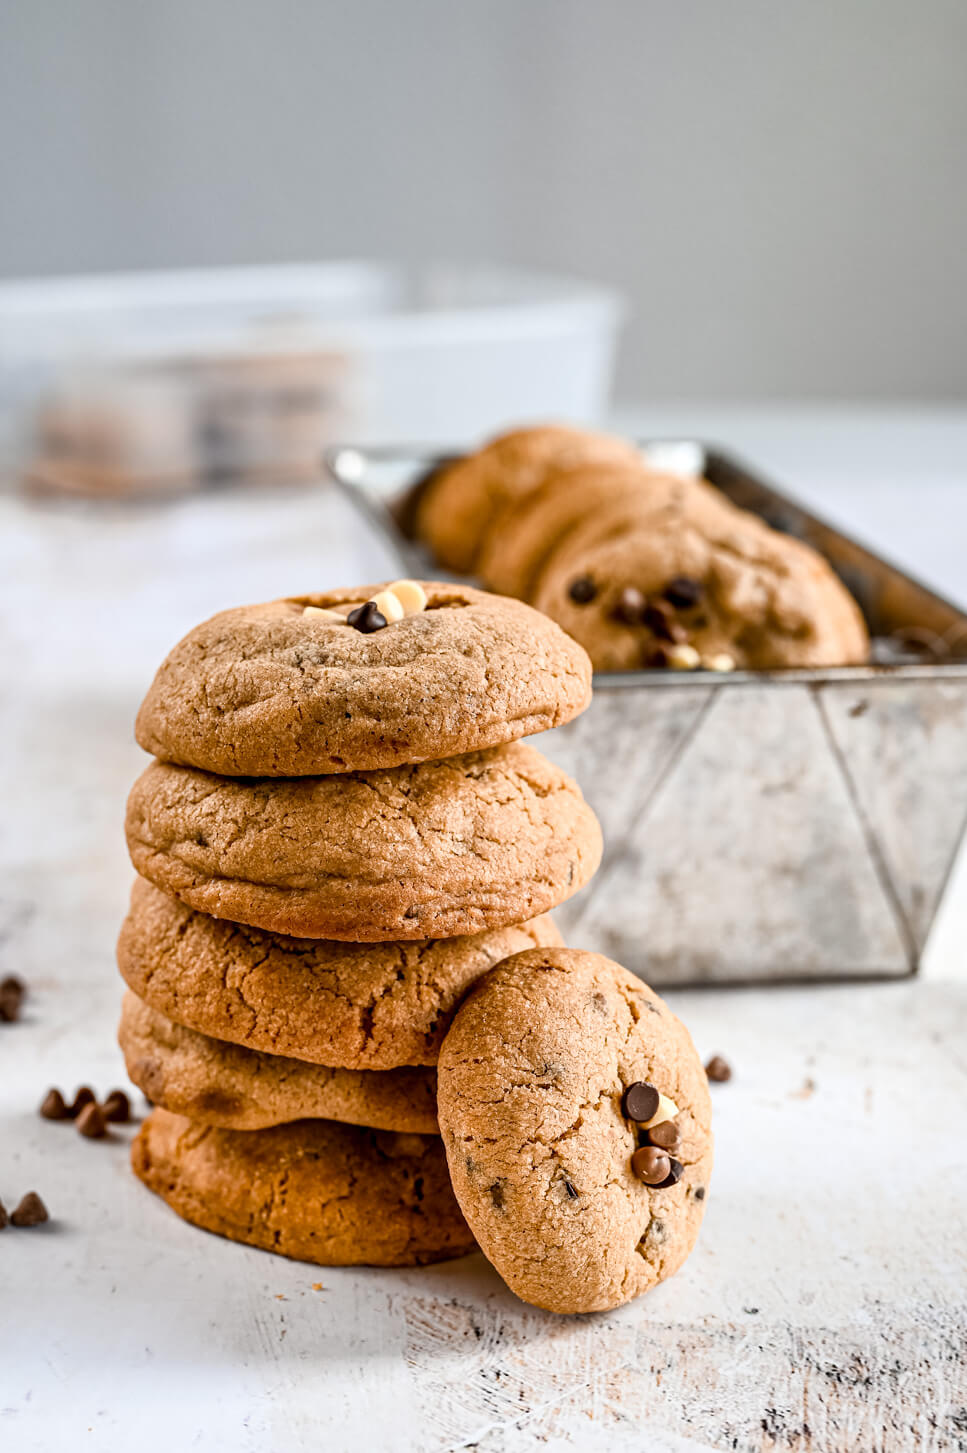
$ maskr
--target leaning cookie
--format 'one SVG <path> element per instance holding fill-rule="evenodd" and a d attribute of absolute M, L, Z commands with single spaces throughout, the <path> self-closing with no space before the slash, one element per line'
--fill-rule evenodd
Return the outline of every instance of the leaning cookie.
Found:
<path fill-rule="evenodd" d="M 443 1046 L 438 1067 L 438 1113 L 455 1193 L 481 1248 L 514 1292 L 525 1300 L 558 1313 L 609 1310 L 648 1289 L 677 1270 L 693 1247 L 704 1212 L 712 1159 L 709 1094 L 705 1075 L 686 1029 L 650 989 L 618 965 L 598 955 L 563 949 L 529 950 L 504 962 L 479 981 L 457 1013 Z"/>
<path fill-rule="evenodd" d="M 152 1103 L 201 1123 L 238 1130 L 253 1130 L 303 1119 L 325 1119 L 401 1132 L 437 1133 L 436 1078 L 432 1068 L 403 1067 L 387 1071 L 365 1071 L 324 1067 L 227 1043 L 179 1025 L 129 991 L 124 998 L 118 1036 L 129 1076 Z"/>
<path fill-rule="evenodd" d="M 669 667 L 686 670 L 704 666 L 717 670 L 850 665 L 865 662 L 869 652 L 868 633 L 859 607 L 824 558 L 805 544 L 769 528 L 759 517 L 701 496 L 680 518 L 635 521 L 632 527 L 601 539 L 576 540 L 551 556 L 536 586 L 533 603 L 556 620 L 586 648 L 597 671 Z"/>
<path fill-rule="evenodd" d="M 501 435 L 476 452 L 440 470 L 426 484 L 416 504 L 415 533 L 428 545 L 437 561 L 446 568 L 466 575 L 474 570 L 485 534 L 505 505 L 539 487 L 549 473 L 584 463 L 641 463 L 638 451 L 627 441 L 571 427 L 549 426 L 520 429 Z"/>
<path fill-rule="evenodd" d="M 140 1179 L 186 1221 L 220 1235 L 291 1258 L 324 1265 L 419 1265 L 464 1255 L 475 1247 L 450 1188 L 444 1154 L 438 1137 L 376 1131 L 314 1119 L 257 1131 L 234 1131 L 199 1125 L 159 1108 L 147 1118 L 132 1145 L 132 1167 Z"/>
<path fill-rule="evenodd" d="M 192 909 L 138 877 L 118 943 L 118 966 L 129 988 L 166 1017 L 210 1037 L 288 1059 L 371 1072 L 436 1064 L 441 1044 L 460 999 L 479 977 L 503 958 L 531 947 L 562 944 L 561 936 L 548 916 L 466 937 L 364 944 L 293 938 L 222 920 Z"/>
<path fill-rule="evenodd" d="M 552 909 L 586 883 L 597 867 L 601 850 L 600 828 L 573 781 L 530 746 L 514 743 L 474 754 L 378 772 L 311 778 L 240 780 L 154 762 L 136 782 L 129 797 L 126 824 L 129 851 L 137 871 L 190 906 L 222 918 L 286 934 L 363 942 L 451 937 L 519 923 Z"/>
<path fill-rule="evenodd" d="M 171 651 L 157 673 L 137 716 L 138 743 L 158 758 L 231 776 L 303 776 L 376 769 L 460 754 L 512 741 L 553 727 L 579 714 L 590 700 L 590 665 L 583 651 L 554 624 L 525 605 L 459 585 L 403 581 L 226 610 L 195 628 Z"/>

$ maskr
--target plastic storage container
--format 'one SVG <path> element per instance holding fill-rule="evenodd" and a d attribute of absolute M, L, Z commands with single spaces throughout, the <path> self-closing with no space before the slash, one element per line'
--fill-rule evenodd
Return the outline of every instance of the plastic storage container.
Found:
<path fill-rule="evenodd" d="M 622 305 L 613 293 L 562 278 L 483 267 L 438 266 L 412 272 L 392 265 L 360 262 L 264 267 L 17 282 L 0 285 L 0 441 L 5 476 L 61 491 L 112 494 L 181 489 L 218 480 L 316 477 L 321 449 L 337 436 L 372 444 L 395 439 L 463 445 L 516 420 L 559 418 L 591 422 L 607 410 Z"/>

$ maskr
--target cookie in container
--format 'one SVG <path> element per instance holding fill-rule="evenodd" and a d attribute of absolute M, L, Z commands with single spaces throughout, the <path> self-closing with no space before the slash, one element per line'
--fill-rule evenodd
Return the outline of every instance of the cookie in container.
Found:
<path fill-rule="evenodd" d="M 566 939 L 594 946 L 657 985 L 902 977 L 916 972 L 967 819 L 967 614 L 805 510 L 725 451 L 697 440 L 641 442 L 641 455 L 651 467 L 705 481 L 733 504 L 816 550 L 857 602 L 872 645 L 865 664 L 722 670 L 643 669 L 596 672 L 593 704 L 581 718 L 544 736 L 546 750 L 565 770 L 578 772 L 588 800 L 601 822 L 607 847 L 601 870 L 587 892 L 558 915 Z M 417 506 L 433 476 L 459 456 L 343 446 L 328 453 L 329 470 L 394 545 L 407 571 L 427 573 L 426 553 L 412 535 Z"/>

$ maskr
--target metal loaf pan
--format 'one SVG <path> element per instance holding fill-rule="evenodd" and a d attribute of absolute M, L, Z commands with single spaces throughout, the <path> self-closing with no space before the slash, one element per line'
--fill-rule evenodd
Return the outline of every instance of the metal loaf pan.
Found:
<path fill-rule="evenodd" d="M 606 953 L 657 985 L 903 977 L 916 971 L 967 821 L 967 614 L 801 508 L 727 453 L 694 441 L 642 443 L 644 455 L 702 474 L 734 501 L 824 553 L 859 601 L 874 638 L 874 665 L 859 667 L 723 675 L 653 671 L 597 674 L 592 705 L 581 718 L 542 737 L 540 747 L 575 777 L 601 821 L 605 842 L 604 862 L 592 884 L 555 914 L 569 943 Z M 431 578 L 441 573 L 407 534 L 414 494 L 444 458 L 419 451 L 341 448 L 329 453 L 328 469 L 396 548 L 405 572 Z"/>

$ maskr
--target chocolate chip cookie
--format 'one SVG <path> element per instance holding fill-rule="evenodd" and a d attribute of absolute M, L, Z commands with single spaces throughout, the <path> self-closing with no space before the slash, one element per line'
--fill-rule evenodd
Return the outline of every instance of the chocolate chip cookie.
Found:
<path fill-rule="evenodd" d="M 235 1131 L 199 1125 L 160 1108 L 147 1118 L 132 1145 L 132 1167 L 140 1179 L 186 1221 L 225 1237 L 295 1259 L 326 1265 L 418 1265 L 460 1256 L 474 1249 L 474 1241 L 452 1194 L 440 1137 L 376 1131 L 315 1119 L 256 1131 Z"/>
<path fill-rule="evenodd" d="M 395 586 L 367 586 L 225 610 L 194 629 L 174 648 L 160 668 L 137 716 L 138 743 L 161 759 L 232 776 L 301 776 L 377 769 L 460 754 L 508 742 L 568 721 L 586 707 L 590 698 L 590 665 L 584 652 L 553 623 L 523 604 L 462 586 L 400 581 Z M 353 610 L 374 598 L 384 609 Z"/>
<path fill-rule="evenodd" d="M 228 1043 L 179 1025 L 129 991 L 124 997 L 118 1038 L 130 1077 L 152 1103 L 201 1123 L 239 1130 L 253 1130 L 303 1119 L 327 1119 L 381 1129 L 436 1134 L 436 1077 L 433 1069 L 412 1067 L 373 1071 L 325 1067 Z"/>
<path fill-rule="evenodd" d="M 856 665 L 868 659 L 869 638 L 860 609 L 823 557 L 803 543 L 769 528 L 760 518 L 727 503 L 700 497 L 682 512 L 637 522 L 599 538 L 572 539 L 549 559 L 534 592 L 534 604 L 554 618 L 588 650 L 596 670 L 708 666 L 715 670 Z"/>
<path fill-rule="evenodd" d="M 364 1071 L 387 1071 L 402 1065 L 433 1065 L 456 1006 L 472 983 L 502 958 L 530 947 L 562 943 L 557 929 L 548 916 L 471 936 L 436 940 L 363 944 L 291 938 L 223 920 L 193 910 L 139 877 L 133 886 L 130 909 L 117 944 L 120 974 L 135 993 L 170 1019 L 210 1036 L 271 1055 Z"/>
<path fill-rule="evenodd" d="M 287 934 L 365 942 L 468 935 L 530 919 L 559 904 L 587 882 L 601 859 L 600 828 L 574 782 L 530 746 L 515 742 L 473 754 L 377 772 L 280 779 L 230 779 L 186 767 L 154 762 L 135 783 L 128 801 L 126 832 L 130 854 L 137 872 L 189 905 L 218 917 Z"/>
<path fill-rule="evenodd" d="M 601 519 L 602 513 L 622 506 L 643 517 L 673 506 L 692 481 L 651 471 L 640 461 L 604 465 L 588 464 L 550 475 L 541 486 L 504 508 L 499 528 L 488 531 L 478 560 L 477 573 L 490 590 L 529 601 L 544 562 L 568 540 L 574 530 L 588 521 Z"/>
<path fill-rule="evenodd" d="M 447 569 L 464 574 L 473 573 L 486 529 L 495 524 L 502 507 L 536 489 L 551 472 L 586 463 L 640 463 L 638 452 L 629 442 L 571 427 L 548 426 L 516 430 L 499 436 L 483 448 L 437 472 L 426 485 L 416 505 L 415 532 L 431 549 L 436 560 Z"/>
<path fill-rule="evenodd" d="M 687 1031 L 657 995 L 624 969 L 599 955 L 558 948 L 530 950 L 506 960 L 479 981 L 459 1010 L 442 1047 L 438 1069 L 438 1110 L 454 1191 L 481 1248 L 514 1292 L 525 1300 L 556 1312 L 589 1312 L 616 1307 L 674 1273 L 693 1248 L 704 1210 L 712 1162 L 709 1094 L 705 1075 Z"/>

